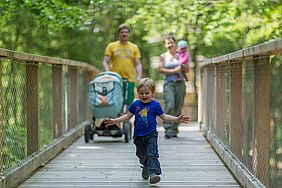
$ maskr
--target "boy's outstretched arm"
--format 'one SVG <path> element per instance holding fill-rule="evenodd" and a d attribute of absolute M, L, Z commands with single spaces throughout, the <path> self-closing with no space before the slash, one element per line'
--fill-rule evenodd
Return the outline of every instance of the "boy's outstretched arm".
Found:
<path fill-rule="evenodd" d="M 160 116 L 161 119 L 165 121 L 169 121 L 181 123 L 188 123 L 190 121 L 190 117 L 188 116 L 181 115 L 177 117 L 175 116 L 164 114 Z"/>
<path fill-rule="evenodd" d="M 134 113 L 133 115 L 132 113 L 128 111 L 127 113 L 117 118 L 107 118 L 104 120 L 106 124 L 112 124 L 128 121 L 132 116 L 133 118 Z"/>

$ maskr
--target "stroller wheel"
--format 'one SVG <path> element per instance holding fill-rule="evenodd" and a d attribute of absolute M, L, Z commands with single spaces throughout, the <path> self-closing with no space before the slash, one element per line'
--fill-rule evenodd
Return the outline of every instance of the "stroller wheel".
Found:
<path fill-rule="evenodd" d="M 93 134 L 91 130 L 90 132 L 90 140 L 92 140 L 93 142 L 94 138 L 94 132 Z"/>
<path fill-rule="evenodd" d="M 92 141 L 93 139 L 93 134 L 91 132 L 91 124 L 87 124 L 84 128 L 84 137 L 85 143 L 89 143 L 90 138 Z"/>
<path fill-rule="evenodd" d="M 125 122 L 123 125 L 124 134 L 125 138 L 124 136 L 125 140 L 125 143 L 128 143 L 129 141 L 130 138 L 131 140 L 131 130 L 130 132 L 131 128 L 131 123 L 129 122 Z"/>

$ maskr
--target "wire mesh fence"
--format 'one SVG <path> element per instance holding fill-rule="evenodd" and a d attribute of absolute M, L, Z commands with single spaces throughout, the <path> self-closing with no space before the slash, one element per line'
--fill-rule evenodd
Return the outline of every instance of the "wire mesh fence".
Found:
<path fill-rule="evenodd" d="M 203 77 L 202 81 L 203 89 L 203 121 L 206 129 L 214 134 L 232 153 L 241 163 L 243 167 L 255 177 L 266 187 L 275 188 L 282 187 L 282 86 L 282 48 L 276 48 L 274 56 L 270 53 L 254 55 L 247 58 L 242 57 L 235 60 L 222 61 L 204 66 L 201 71 Z"/>
<path fill-rule="evenodd" d="M 68 60 L 56 60 L 56 63 L 50 63 L 55 60 L 47 57 L 38 57 L 44 61 L 34 61 L 34 57 L 29 54 L 27 59 L 25 54 L 19 53 L 19 57 L 25 58 L 14 58 L 15 54 L 8 54 L 5 50 L 1 49 L 1 53 L 7 53 L 8 55 L 1 55 L 0 62 L 0 145 L 1 149 L 0 162 L 0 170 L 1 176 L 11 169 L 19 165 L 24 159 L 48 145 L 63 134 L 80 123 L 91 118 L 88 113 L 88 85 L 89 81 L 97 73 L 97 69 L 79 62 L 75 63 Z"/>
<path fill-rule="evenodd" d="M 26 101 L 26 86 L 24 81 L 26 73 L 23 62 L 1 58 L 1 80 L 2 84 L 0 92 L 1 104 L 1 120 L 2 128 L 1 126 L 2 136 L 1 138 L 2 142 L 1 146 L 2 172 L 10 167 L 15 165 L 27 156 L 27 142 L 26 138 L 27 136 L 26 113 L 24 101 Z"/>

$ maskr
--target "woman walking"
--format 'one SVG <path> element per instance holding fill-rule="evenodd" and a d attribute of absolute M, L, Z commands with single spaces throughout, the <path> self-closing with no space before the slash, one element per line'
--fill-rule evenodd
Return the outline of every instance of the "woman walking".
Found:
<path fill-rule="evenodd" d="M 176 41 L 174 37 L 169 36 L 165 38 L 164 43 L 165 47 L 167 50 L 165 53 L 161 54 L 160 58 L 159 69 L 158 67 L 159 72 L 165 75 L 164 86 L 165 113 L 170 114 L 174 116 L 180 116 L 184 102 L 186 90 L 185 82 L 181 73 L 181 68 L 177 52 L 177 48 Z M 176 123 L 164 121 L 163 125 L 165 130 L 165 138 L 177 137 L 179 123 Z"/>

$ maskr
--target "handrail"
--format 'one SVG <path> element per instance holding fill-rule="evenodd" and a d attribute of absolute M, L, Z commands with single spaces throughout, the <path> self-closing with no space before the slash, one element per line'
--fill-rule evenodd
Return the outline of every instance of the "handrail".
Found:
<path fill-rule="evenodd" d="M 73 60 L 58 58 L 51 57 L 33 54 L 21 52 L 13 51 L 14 50 L 4 49 L 0 48 L 0 57 L 5 57 L 19 60 L 35 62 L 42 62 L 50 64 L 56 64 L 74 66 L 84 68 L 88 70 L 89 71 L 98 73 L 99 71 L 98 69 L 84 62 L 77 61 Z"/>
<path fill-rule="evenodd" d="M 282 45 L 282 38 L 281 38 L 273 40 L 269 41 L 268 41 L 264 43 L 260 44 L 240 50 L 227 54 L 217 57 L 204 60 L 204 62 L 200 62 L 199 65 L 200 67 L 209 65 L 223 62 L 228 61 L 240 60 L 249 58 L 250 57 L 257 55 L 274 55 L 280 53 L 281 53 Z"/>

